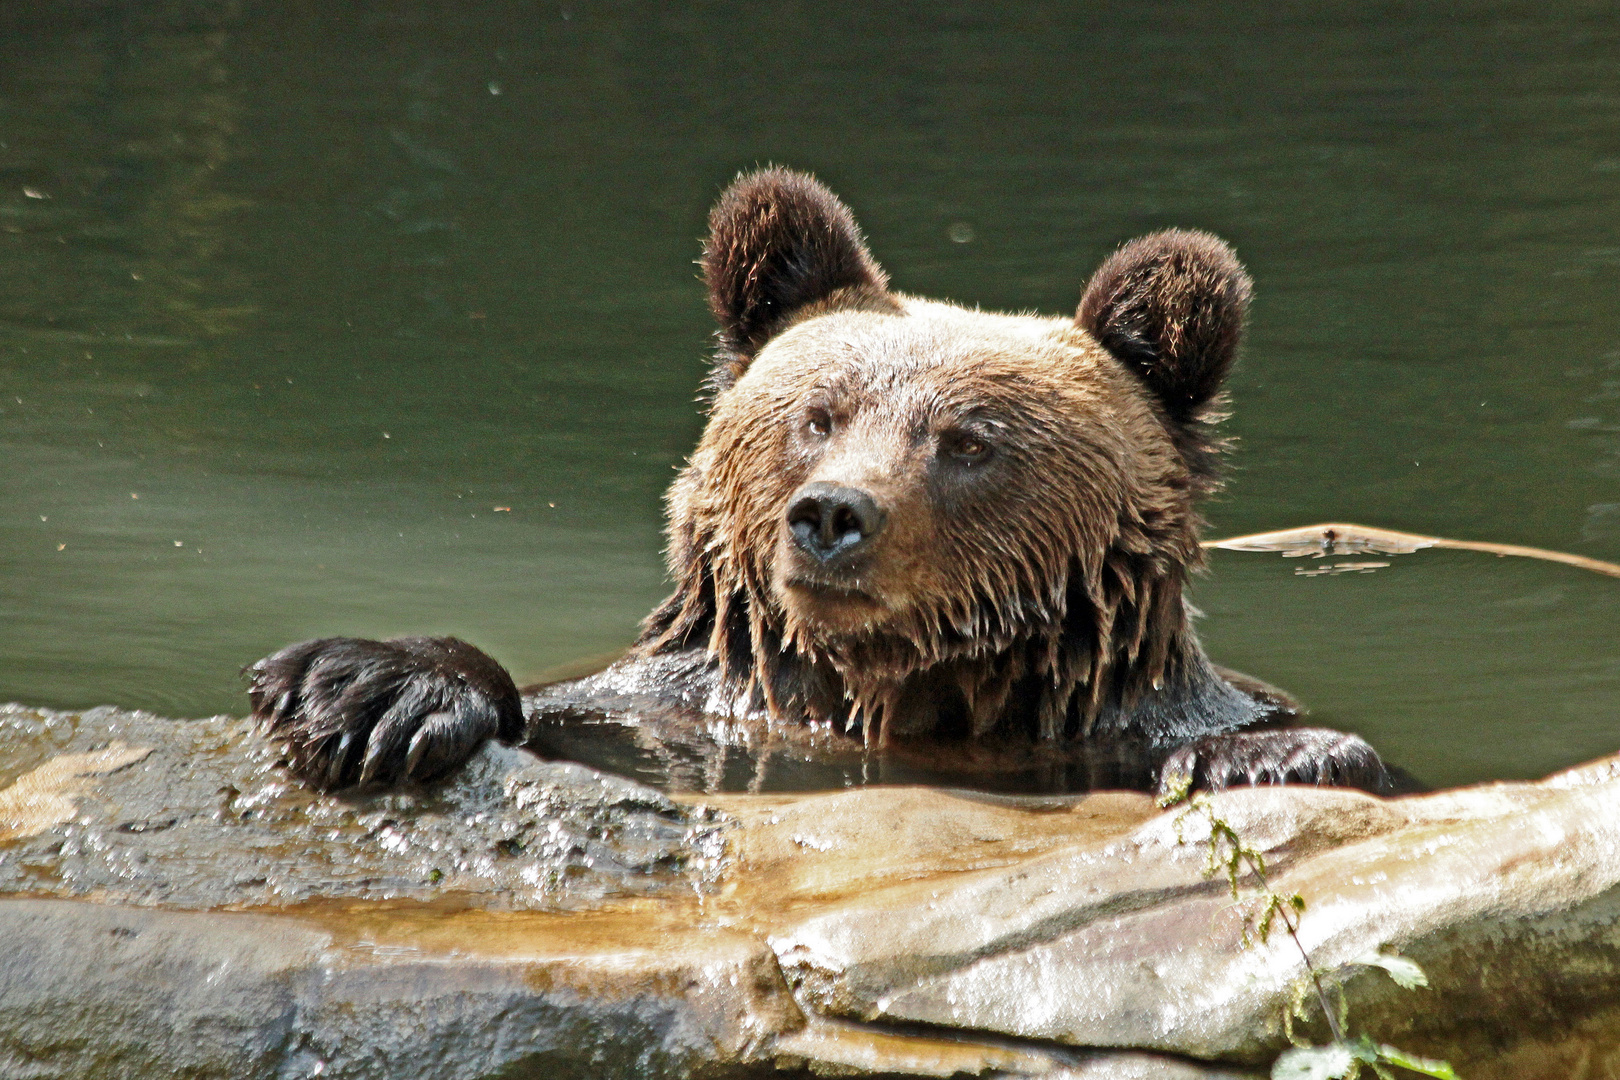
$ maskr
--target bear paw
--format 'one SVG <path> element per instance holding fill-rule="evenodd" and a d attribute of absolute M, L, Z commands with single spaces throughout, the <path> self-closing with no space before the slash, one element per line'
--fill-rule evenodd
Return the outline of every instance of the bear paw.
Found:
<path fill-rule="evenodd" d="M 486 654 L 455 638 L 407 638 L 384 641 L 329 637 L 289 646 L 245 669 L 254 716 L 266 734 L 287 746 L 289 768 L 317 790 L 330 791 L 357 786 L 427 781 L 443 776 L 467 760 L 489 737 L 516 742 L 524 730 L 520 696 L 508 672 Z"/>
<path fill-rule="evenodd" d="M 1360 737 L 1328 729 L 1301 727 L 1232 732 L 1207 737 L 1174 751 L 1160 770 L 1159 793 L 1175 790 L 1183 779 L 1191 778 L 1190 790 L 1219 791 L 1234 785 L 1298 783 L 1355 787 L 1374 793 L 1387 794 L 1397 790 L 1398 782 L 1373 748 Z"/>

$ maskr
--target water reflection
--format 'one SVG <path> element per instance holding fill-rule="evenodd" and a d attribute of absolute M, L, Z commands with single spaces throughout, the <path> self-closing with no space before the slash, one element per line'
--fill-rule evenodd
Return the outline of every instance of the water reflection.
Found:
<path fill-rule="evenodd" d="M 1386 756 L 1435 787 L 1487 777 L 1534 778 L 1575 762 L 1614 752 L 1614 702 L 1620 699 L 1620 656 L 1614 651 L 1616 580 L 1567 567 L 1460 551 L 1430 550 L 1390 559 L 1390 566 L 1369 574 L 1296 576 L 1293 563 L 1260 554 L 1216 552 L 1210 577 L 1199 583 L 1193 599 L 1206 614 L 1199 624 L 1207 648 L 1224 663 L 1244 671 L 1264 670 L 1266 679 L 1286 688 L 1311 709 L 1311 722 L 1358 732 Z"/>
<path fill-rule="evenodd" d="M 940 748 L 902 745 L 867 751 L 853 740 L 824 734 L 787 731 L 687 711 L 627 720 L 598 714 L 571 715 L 563 722 L 541 728 L 528 746 L 549 759 L 578 762 L 673 792 L 792 792 L 837 789 L 872 784 L 920 784 L 1015 794 L 1067 794 L 1116 789 L 1153 791 L 1164 753 L 1150 746 L 1114 743 L 1104 746 L 987 746 L 955 744 Z"/>
<path fill-rule="evenodd" d="M 0 319 L 14 335 L 68 358 L 73 346 L 85 346 L 81 368 L 89 379 L 99 378 L 93 347 L 178 347 L 244 332 L 256 310 L 248 278 L 228 252 L 238 216 L 251 200 L 222 188 L 220 171 L 241 155 L 241 105 L 227 59 L 238 6 L 225 2 L 205 20 L 177 29 L 113 16 L 62 41 L 60 48 L 9 64 L 12 88 L 31 92 L 29 104 L 49 107 L 9 109 L 4 175 L 13 180 L 1 194 L 7 232 L 19 238 L 0 278 Z M 193 369 L 207 349 L 187 351 Z"/>
<path fill-rule="evenodd" d="M 1375 561 L 1332 563 L 1313 568 L 1295 567 L 1294 574 L 1300 577 L 1329 576 L 1348 573 L 1370 573 L 1390 566 L 1390 562 Z"/>

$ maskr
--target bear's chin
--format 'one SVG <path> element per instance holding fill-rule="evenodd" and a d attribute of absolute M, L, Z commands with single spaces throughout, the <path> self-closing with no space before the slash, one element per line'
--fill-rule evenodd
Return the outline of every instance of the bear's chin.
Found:
<path fill-rule="evenodd" d="M 892 615 L 891 608 L 880 598 L 862 589 L 815 581 L 807 577 L 782 575 L 773 583 L 777 601 L 791 625 L 805 632 L 811 639 L 828 643 L 841 639 L 865 637 L 880 629 Z"/>

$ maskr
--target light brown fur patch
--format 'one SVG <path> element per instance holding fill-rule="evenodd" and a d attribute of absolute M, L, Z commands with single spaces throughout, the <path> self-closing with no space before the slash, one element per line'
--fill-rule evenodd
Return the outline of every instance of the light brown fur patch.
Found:
<path fill-rule="evenodd" d="M 746 673 L 737 694 L 778 714 L 862 724 L 867 731 L 920 719 L 896 717 L 908 680 L 944 665 L 966 700 L 974 734 L 994 729 L 1013 684 L 1030 673 L 1047 680 L 1038 735 L 1053 739 L 1070 730 L 1070 714 L 1093 715 L 1120 660 L 1154 682 L 1184 625 L 1179 591 L 1187 569 L 1199 565 L 1187 471 L 1140 385 L 1085 333 L 1066 320 L 984 313 L 902 297 L 902 315 L 838 311 L 799 322 L 770 342 L 736 383 L 716 399 L 707 432 L 670 498 L 672 570 L 684 599 L 668 630 L 644 643 L 652 648 L 702 629 L 723 671 Z M 786 585 L 784 512 L 789 496 L 805 483 L 826 477 L 873 491 L 888 505 L 892 524 L 878 540 L 872 575 L 861 582 L 878 602 L 852 611 L 843 622 L 818 615 Z M 933 450 L 928 428 L 974 411 L 998 427 L 1001 485 L 959 506 L 943 521 L 922 476 Z M 802 409 L 818 396 L 833 406 L 840 440 L 823 455 L 807 456 L 793 439 Z M 780 700 L 783 667 L 803 665 L 839 686 L 847 712 L 803 694 L 799 703 Z M 1078 598 L 1092 615 L 1074 627 Z"/>

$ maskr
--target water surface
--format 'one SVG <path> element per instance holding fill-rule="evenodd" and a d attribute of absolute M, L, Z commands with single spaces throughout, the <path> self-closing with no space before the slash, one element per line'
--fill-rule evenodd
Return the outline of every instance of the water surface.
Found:
<path fill-rule="evenodd" d="M 473 4 L 39 0 L 0 9 L 0 630 L 0 698 L 65 708 L 109 702 L 184 716 L 243 709 L 237 668 L 284 642 L 318 634 L 457 633 L 486 647 L 523 679 L 621 647 L 662 592 L 660 495 L 702 423 L 694 402 L 710 328 L 693 266 L 708 204 L 737 169 L 772 160 L 815 170 L 853 205 L 900 289 L 1002 308 L 1070 311 L 1089 272 L 1121 239 L 1167 224 L 1210 228 L 1233 240 L 1259 282 L 1250 343 L 1234 385 L 1234 481 L 1209 512 L 1215 533 L 1248 532 L 1332 519 L 1620 557 L 1620 31 L 1606 4 L 1336 5 L 1019 5 Z M 1537 774 L 1620 746 L 1617 583 L 1566 568 L 1428 551 L 1369 575 L 1296 577 L 1294 561 L 1222 552 L 1196 594 L 1216 658 L 1284 686 L 1433 782 Z"/>

